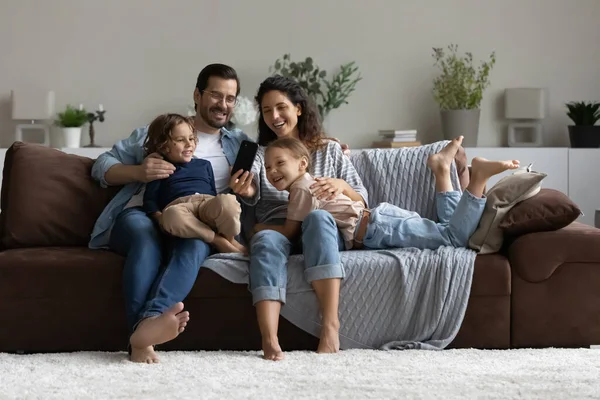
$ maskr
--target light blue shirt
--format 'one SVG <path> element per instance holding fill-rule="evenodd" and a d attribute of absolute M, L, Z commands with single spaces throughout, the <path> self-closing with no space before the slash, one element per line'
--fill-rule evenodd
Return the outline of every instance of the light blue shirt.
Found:
<path fill-rule="evenodd" d="M 120 163 L 128 165 L 139 165 L 143 162 L 144 156 L 143 143 L 146 137 L 148 126 L 134 130 L 129 137 L 116 143 L 110 151 L 105 152 L 98 157 L 93 166 L 91 173 L 93 178 L 99 182 L 101 186 L 105 188 L 109 186 L 105 179 L 106 172 L 113 166 Z M 133 182 L 124 186 L 109 203 L 98 218 L 92 232 L 88 247 L 94 249 L 108 248 L 111 230 L 118 215 L 133 196 L 140 191 L 145 184 L 141 182 Z M 233 165 L 241 144 L 243 140 L 253 141 L 242 131 L 238 129 L 229 130 L 221 128 L 221 142 L 223 150 L 229 165 Z"/>

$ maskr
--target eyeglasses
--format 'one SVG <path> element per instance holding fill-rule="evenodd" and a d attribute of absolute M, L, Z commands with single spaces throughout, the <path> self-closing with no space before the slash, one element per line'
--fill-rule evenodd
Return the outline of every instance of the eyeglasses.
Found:
<path fill-rule="evenodd" d="M 231 96 L 233 95 L 226 96 L 222 93 L 217 91 L 210 91 L 204 90 L 201 92 L 205 92 L 210 95 L 211 98 L 216 101 L 220 103 L 221 102 L 225 99 L 227 105 L 231 106 L 235 106 L 236 105 L 238 100 L 236 96 Z"/>

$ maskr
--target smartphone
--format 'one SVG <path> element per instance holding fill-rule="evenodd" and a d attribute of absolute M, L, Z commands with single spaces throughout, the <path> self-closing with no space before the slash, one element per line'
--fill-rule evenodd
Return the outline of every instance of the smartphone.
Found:
<path fill-rule="evenodd" d="M 251 171 L 256 155 L 258 148 L 258 144 L 254 142 L 245 140 L 242 142 L 235 161 L 233 167 L 231 171 L 231 175 L 235 174 L 235 173 L 241 169 L 245 171 Z"/>

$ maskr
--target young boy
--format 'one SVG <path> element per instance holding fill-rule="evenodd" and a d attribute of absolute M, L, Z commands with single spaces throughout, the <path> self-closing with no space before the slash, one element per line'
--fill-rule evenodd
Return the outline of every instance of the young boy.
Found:
<path fill-rule="evenodd" d="M 338 194 L 332 199 L 319 200 L 313 196 L 310 187 L 315 181 L 309 173 L 310 167 L 310 154 L 301 142 L 292 138 L 280 138 L 269 145 L 265 153 L 265 166 L 269 182 L 280 191 L 286 190 L 290 191 L 287 219 L 280 232 L 292 240 L 299 234 L 303 220 L 312 210 L 321 209 L 330 212 L 343 236 L 347 250 L 364 247 L 370 249 L 399 248 L 413 247 L 421 249 L 436 249 L 442 246 L 467 247 L 469 238 L 475 231 L 484 210 L 486 198 L 483 194 L 486 183 L 490 177 L 507 170 L 519 168 L 518 160 L 504 161 L 490 161 L 477 157 L 473 159 L 470 183 L 462 194 L 453 190 L 450 174 L 450 166 L 462 142 L 462 136 L 453 140 L 440 152 L 429 157 L 427 164 L 436 177 L 437 206 L 440 223 L 420 217 L 417 213 L 403 209 L 388 203 L 382 203 L 373 209 L 365 209 L 362 202 L 353 201 L 343 194 Z M 258 223 L 254 231 L 272 228 Z"/>
<path fill-rule="evenodd" d="M 144 144 L 145 154 L 159 153 L 176 167 L 175 171 L 167 179 L 158 179 L 148 183 L 145 190 L 143 208 L 160 226 L 165 231 L 174 236 L 185 238 L 199 238 L 212 245 L 220 252 L 246 252 L 246 248 L 233 238 L 240 233 L 241 227 L 240 221 L 241 207 L 234 195 L 228 194 L 217 194 L 212 166 L 209 161 L 193 157 L 197 143 L 194 129 L 190 120 L 178 114 L 164 114 L 155 118 L 148 128 L 148 134 Z"/>

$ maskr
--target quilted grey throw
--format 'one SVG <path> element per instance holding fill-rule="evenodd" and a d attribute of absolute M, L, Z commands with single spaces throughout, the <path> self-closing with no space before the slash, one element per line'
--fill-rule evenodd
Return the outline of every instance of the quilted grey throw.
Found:
<path fill-rule="evenodd" d="M 469 297 L 476 253 L 472 250 L 443 247 L 436 250 L 401 249 L 381 250 L 358 250 L 344 251 L 341 255 L 346 275 L 342 282 L 340 302 L 340 343 L 342 349 L 359 348 L 388 349 L 442 349 L 449 345 L 457 334 L 463 319 Z M 424 217 L 436 220 L 434 179 L 426 165 L 427 157 L 441 149 L 447 141 L 411 148 L 358 150 L 352 153 L 351 158 L 369 193 L 371 208 L 380 202 L 386 201 L 417 212 Z M 314 292 L 303 276 L 303 255 L 292 255 L 288 264 L 287 303 L 282 308 L 281 315 L 300 328 L 318 337 L 321 328 L 319 308 Z M 248 284 L 248 259 L 240 255 L 230 254 L 216 254 L 207 259 L 203 265 L 233 283 Z M 456 167 L 452 165 L 452 181 L 455 189 L 460 190 Z"/>

